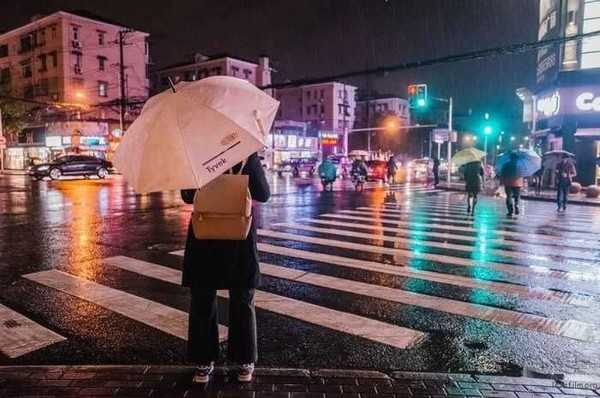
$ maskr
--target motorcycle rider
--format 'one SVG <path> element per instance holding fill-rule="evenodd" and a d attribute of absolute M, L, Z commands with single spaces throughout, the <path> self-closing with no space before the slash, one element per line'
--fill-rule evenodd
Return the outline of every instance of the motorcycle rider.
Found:
<path fill-rule="evenodd" d="M 328 186 L 332 187 L 333 182 L 335 182 L 337 175 L 337 169 L 335 165 L 328 156 L 323 161 L 319 166 L 318 170 L 321 181 L 325 190 Z"/>

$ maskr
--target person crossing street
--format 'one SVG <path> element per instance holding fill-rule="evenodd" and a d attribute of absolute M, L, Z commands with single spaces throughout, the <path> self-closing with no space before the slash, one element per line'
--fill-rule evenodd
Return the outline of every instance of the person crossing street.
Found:
<path fill-rule="evenodd" d="M 572 161 L 567 154 L 564 154 L 561 161 L 557 166 L 556 170 L 557 192 L 557 212 L 566 211 L 566 207 L 568 199 L 569 190 L 572 183 L 572 178 L 576 176 L 576 171 Z"/>
<path fill-rule="evenodd" d="M 519 215 L 520 213 L 519 203 L 521 191 L 523 184 L 523 177 L 519 175 L 517 162 L 518 160 L 518 156 L 515 152 L 510 154 L 510 159 L 502 168 L 500 174 L 501 183 L 504 185 L 505 189 L 506 198 L 507 216 L 511 217 L 514 214 Z"/>

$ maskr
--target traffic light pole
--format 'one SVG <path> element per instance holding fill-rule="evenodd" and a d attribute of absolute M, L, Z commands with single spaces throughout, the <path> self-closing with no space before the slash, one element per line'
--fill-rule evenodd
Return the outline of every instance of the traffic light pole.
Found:
<path fill-rule="evenodd" d="M 448 144 L 447 151 L 448 149 L 447 158 L 447 181 L 449 185 L 451 182 L 451 175 L 452 169 L 451 164 L 452 146 L 453 124 L 453 98 L 449 96 L 448 102 L 449 106 L 448 123 Z"/>

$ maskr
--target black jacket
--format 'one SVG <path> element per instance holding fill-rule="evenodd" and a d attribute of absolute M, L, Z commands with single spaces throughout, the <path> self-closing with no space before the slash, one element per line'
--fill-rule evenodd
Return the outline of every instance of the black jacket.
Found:
<path fill-rule="evenodd" d="M 214 289 L 243 288 L 256 288 L 260 282 L 260 275 L 258 254 L 256 242 L 257 236 L 254 217 L 247 239 L 242 241 L 222 240 L 199 240 L 194 237 L 191 221 L 189 225 L 184 257 L 184 264 L 182 285 Z M 249 157 L 241 173 L 249 176 L 249 187 L 252 198 L 260 202 L 266 202 L 270 196 L 270 190 L 258 155 L 255 153 Z M 181 190 L 181 197 L 188 205 L 193 203 L 195 190 Z M 234 173 L 239 171 L 240 163 L 233 168 Z"/>

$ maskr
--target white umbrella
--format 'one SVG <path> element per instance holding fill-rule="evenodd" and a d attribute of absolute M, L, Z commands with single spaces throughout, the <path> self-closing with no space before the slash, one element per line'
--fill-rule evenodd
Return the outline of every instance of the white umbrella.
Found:
<path fill-rule="evenodd" d="M 138 193 L 144 193 L 167 190 L 200 188 L 253 153 L 263 148 L 280 103 L 245 80 L 224 76 L 214 76 L 199 81 L 178 83 L 173 89 L 161 93 L 148 100 L 139 116 L 127 131 L 114 156 L 114 164 Z"/>

